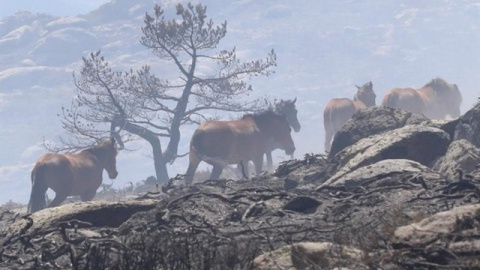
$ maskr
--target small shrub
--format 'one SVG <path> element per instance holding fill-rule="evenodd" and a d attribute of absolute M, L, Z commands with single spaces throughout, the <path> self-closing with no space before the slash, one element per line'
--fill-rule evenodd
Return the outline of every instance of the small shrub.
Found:
<path fill-rule="evenodd" d="M 25 207 L 25 205 L 20 203 L 12 202 L 14 201 L 10 200 L 9 201 L 5 203 L 2 205 L 0 205 L 0 209 L 9 211 L 21 209 L 21 208 Z"/>

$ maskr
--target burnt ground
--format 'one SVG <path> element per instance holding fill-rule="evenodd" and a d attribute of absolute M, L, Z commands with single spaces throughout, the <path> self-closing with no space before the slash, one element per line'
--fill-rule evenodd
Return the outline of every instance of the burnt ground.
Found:
<path fill-rule="evenodd" d="M 121 202 L 113 206 L 108 204 L 80 213 L 55 217 L 55 222 L 47 223 L 38 214 L 43 212 L 55 215 L 52 209 L 29 215 L 20 214 L 12 210 L 3 209 L 0 213 L 0 269 L 253 269 L 253 259 L 262 254 L 298 242 L 330 242 L 359 249 L 363 255 L 355 267 L 349 262 L 338 260 L 338 267 L 390 269 L 480 269 L 480 247 L 474 245 L 480 241 L 480 211 L 472 218 L 458 220 L 453 232 L 444 233 L 433 240 L 414 245 L 399 241 L 394 234 L 398 227 L 420 221 L 432 215 L 464 205 L 472 205 L 480 203 L 480 178 L 478 173 L 464 179 L 447 179 L 432 171 L 384 173 L 353 186 L 348 183 L 341 185 L 319 186 L 334 173 L 334 167 L 322 155 L 307 155 L 303 159 L 283 162 L 274 174 L 261 175 L 247 181 L 219 180 L 184 186 L 181 180 L 173 179 L 158 192 L 152 187 L 143 187 L 144 191 L 128 201 L 145 202 L 141 208 L 137 205 L 122 208 Z M 466 242 L 472 243 L 472 248 L 454 249 L 455 244 Z M 83 204 L 70 204 L 72 209 Z M 309 269 L 321 269 L 312 264 Z"/>

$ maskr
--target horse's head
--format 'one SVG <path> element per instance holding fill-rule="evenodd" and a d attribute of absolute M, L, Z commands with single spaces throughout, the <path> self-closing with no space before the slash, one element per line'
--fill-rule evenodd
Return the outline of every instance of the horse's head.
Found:
<path fill-rule="evenodd" d="M 362 101 L 367 107 L 372 107 L 376 105 L 375 98 L 376 100 L 376 95 L 373 90 L 373 85 L 371 81 L 367 83 L 365 83 L 362 87 L 355 85 L 358 89 L 354 99 Z"/>
<path fill-rule="evenodd" d="M 116 158 L 118 150 L 117 149 L 115 145 L 115 140 L 112 136 L 109 140 L 104 141 L 99 144 L 98 148 L 101 149 L 101 159 L 102 157 L 104 163 L 104 167 L 108 174 L 110 179 L 114 179 L 118 176 L 118 172 L 116 168 Z"/>
<path fill-rule="evenodd" d="M 460 108 L 462 101 L 462 96 L 457 85 L 455 84 L 451 84 L 440 78 L 435 78 L 425 86 L 430 86 L 434 91 L 436 95 L 436 100 L 444 111 L 442 112 L 446 115 L 447 114 L 454 118 L 459 117 L 461 113 Z"/>
<path fill-rule="evenodd" d="M 284 101 L 283 99 L 278 103 L 275 104 L 275 109 L 276 113 L 284 115 L 286 119 L 289 124 L 294 130 L 295 132 L 299 132 L 301 128 L 301 126 L 298 120 L 297 115 L 297 110 L 295 104 L 295 103 L 297 99 L 292 100 L 286 100 Z"/>
<path fill-rule="evenodd" d="M 450 103 L 448 107 L 448 113 L 452 118 L 456 118 L 460 116 L 461 114 L 460 108 L 462 101 L 462 96 L 457 85 L 453 83 L 450 94 L 451 98 L 449 99 Z"/>
<path fill-rule="evenodd" d="M 442 103 L 445 104 L 445 109 L 447 114 L 448 114 L 453 118 L 458 118 L 461 114 L 460 108 L 462 101 L 462 96 L 457 85 L 455 84 L 450 84 L 445 94 L 441 97 L 442 99 Z"/>
<path fill-rule="evenodd" d="M 290 125 L 287 120 L 283 114 L 278 114 L 271 111 L 268 111 L 259 115 L 255 115 L 255 121 L 259 129 L 261 130 L 270 136 L 275 140 L 275 143 L 280 149 L 285 150 L 285 154 L 292 155 L 295 150 L 295 145 L 293 142 Z"/>

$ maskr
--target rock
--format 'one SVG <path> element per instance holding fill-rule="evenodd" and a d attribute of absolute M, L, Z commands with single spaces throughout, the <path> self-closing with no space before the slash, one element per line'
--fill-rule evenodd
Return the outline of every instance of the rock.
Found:
<path fill-rule="evenodd" d="M 473 108 L 460 117 L 458 123 L 455 128 L 454 140 L 466 139 L 467 140 L 480 149 L 480 103 L 477 103 Z"/>
<path fill-rule="evenodd" d="M 445 153 L 450 142 L 450 138 L 448 134 L 439 129 L 420 125 L 407 125 L 407 126 L 359 140 L 358 142 L 344 149 L 336 155 L 332 161 L 332 166 L 336 166 L 336 173 L 329 179 L 334 179 L 339 178 L 361 167 L 371 165 L 379 161 L 387 159 L 408 159 L 419 163 L 425 166 L 430 166 L 434 160 Z"/>
<path fill-rule="evenodd" d="M 300 184 L 304 182 L 309 182 L 313 180 L 317 180 L 322 177 L 324 171 L 328 164 L 327 158 L 323 155 L 318 154 L 316 155 L 306 154 L 302 160 L 296 160 L 298 159 L 283 162 L 279 164 L 279 165 L 273 176 L 280 178 L 285 179 L 284 184 L 284 189 L 289 190 L 295 188 Z"/>
<path fill-rule="evenodd" d="M 299 184 L 299 182 L 291 179 L 289 178 L 285 178 L 284 181 L 284 189 L 287 190 L 291 190 L 296 188 Z"/>
<path fill-rule="evenodd" d="M 450 138 L 452 138 L 454 137 L 455 129 L 459 121 L 459 119 L 452 120 L 438 119 L 431 119 L 429 123 L 426 123 L 426 126 L 433 127 L 440 129 L 444 131 L 448 134 L 449 134 Z"/>
<path fill-rule="evenodd" d="M 100 201 L 78 202 L 65 204 L 57 207 L 47 208 L 27 216 L 10 225 L 7 229 L 8 234 L 18 234 L 18 232 L 27 227 L 29 222 L 34 222 L 25 233 L 36 233 L 40 231 L 50 230 L 57 227 L 61 222 L 68 222 L 72 220 L 77 220 L 80 222 L 88 223 L 96 227 L 117 227 L 132 216 L 135 212 L 146 211 L 152 209 L 156 206 L 156 201 L 152 200 L 137 201 L 131 200 L 130 201 L 114 202 Z"/>
<path fill-rule="evenodd" d="M 458 205 L 478 203 L 480 179 L 458 182 L 446 182 L 440 175 L 417 162 L 401 159 L 389 159 L 358 167 L 323 189 L 315 190 L 320 181 L 305 181 L 306 176 L 321 175 L 332 164 L 320 157 L 306 156 L 303 160 L 289 161 L 278 176 L 264 175 L 253 180 L 220 180 L 179 186 L 170 193 L 154 199 L 151 204 L 146 201 L 133 201 L 118 203 L 94 202 L 67 204 L 58 208 L 46 209 L 23 218 L 11 212 L 0 213 L 0 222 L 4 219 L 10 233 L 0 227 L 0 269 L 49 269 L 53 265 L 59 269 L 174 269 L 186 262 L 194 269 L 252 269 L 254 262 L 258 269 L 331 269 L 336 267 L 355 269 L 367 268 L 396 269 L 414 269 L 423 267 L 425 249 L 406 246 L 391 250 L 393 234 L 397 228 Z M 469 247 L 479 240 L 465 241 L 455 240 L 448 248 L 464 251 L 454 255 L 459 259 L 441 266 L 454 268 L 459 265 L 472 265 Z M 434 255 L 438 245 L 427 251 L 430 267 L 446 254 Z M 476 225 L 478 221 L 466 220 L 461 227 Z M 423 127 L 424 131 L 443 132 L 435 128 Z M 358 259 L 355 248 L 362 251 L 362 258 Z M 456 235 L 446 235 L 447 239 L 453 239 Z M 144 208 L 151 210 L 139 211 Z"/>
<path fill-rule="evenodd" d="M 293 264 L 291 258 L 291 245 L 288 245 L 278 249 L 261 255 L 254 259 L 253 265 L 253 269 L 258 270 L 283 269 L 288 270 L 294 270 Z"/>
<path fill-rule="evenodd" d="M 432 170 L 425 166 L 417 162 L 404 159 L 386 159 L 388 160 L 383 160 L 368 166 L 361 167 L 340 177 L 333 177 L 329 179 L 316 189 L 320 189 L 325 186 L 344 186 L 348 190 L 354 189 L 369 181 L 373 181 L 376 179 L 381 179 L 386 177 L 387 175 L 402 174 L 406 172 L 419 173 L 432 173 Z"/>
<path fill-rule="evenodd" d="M 480 204 L 473 204 L 456 207 L 448 211 L 441 212 L 429 217 L 427 217 L 418 222 L 397 228 L 394 233 L 393 243 L 396 248 L 412 247 L 418 249 L 435 246 L 442 247 L 453 254 L 467 252 L 473 254 L 480 254 L 480 242 L 477 237 L 480 233 Z"/>
<path fill-rule="evenodd" d="M 330 160 L 339 152 L 345 148 L 352 145 L 360 140 L 360 139 L 392 130 L 411 124 L 426 124 L 431 123 L 429 119 L 422 115 L 414 114 L 404 110 L 385 107 L 371 107 L 369 108 L 360 110 L 349 120 L 345 124 L 336 134 L 333 140 L 331 149 L 328 156 Z"/>
<path fill-rule="evenodd" d="M 480 165 L 480 149 L 468 141 L 469 140 L 461 139 L 452 142 L 449 147 L 445 155 L 438 159 L 434 164 L 433 169 L 444 175 L 448 178 L 458 180 L 457 169 L 461 169 L 464 174 L 470 173 L 476 170 L 478 165 Z"/>
<path fill-rule="evenodd" d="M 362 138 L 340 151 L 331 159 L 318 155 L 305 155 L 303 159 L 286 161 L 272 174 L 261 174 L 252 179 L 237 181 L 228 180 L 208 181 L 191 185 L 176 185 L 166 194 L 150 191 L 140 199 L 117 202 L 96 201 L 71 203 L 26 215 L 9 211 L 0 212 L 0 269 L 48 269 L 54 266 L 59 269 L 142 269 L 146 268 L 169 269 L 188 264 L 193 269 L 377 269 L 471 268 L 478 267 L 480 216 L 479 206 L 480 186 L 480 165 L 471 172 L 465 172 L 463 181 L 451 181 L 430 167 L 434 164 L 450 172 L 477 150 L 466 140 L 451 141 L 459 119 L 452 121 L 427 121 L 420 125 L 406 125 Z M 463 169 L 475 162 L 472 158 Z"/>
<path fill-rule="evenodd" d="M 357 249 L 328 242 L 302 242 L 291 245 L 285 246 L 276 250 L 261 255 L 254 260 L 254 269 L 258 270 L 277 269 L 332 269 L 336 267 L 349 267 L 341 269 L 367 269 L 367 267 L 361 263 L 363 253 Z"/>

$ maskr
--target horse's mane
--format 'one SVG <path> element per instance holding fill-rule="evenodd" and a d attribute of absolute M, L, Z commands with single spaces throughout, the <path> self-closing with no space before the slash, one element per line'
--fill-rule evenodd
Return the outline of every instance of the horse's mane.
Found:
<path fill-rule="evenodd" d="M 241 119 L 252 118 L 255 120 L 258 119 L 268 118 L 278 114 L 271 108 L 269 108 L 269 109 L 253 113 L 244 114 Z"/>
<path fill-rule="evenodd" d="M 293 102 L 294 101 L 288 100 L 283 100 L 280 102 L 275 103 L 275 105 L 274 109 L 276 112 L 280 112 L 282 111 L 289 106 L 292 106 Z"/>
<path fill-rule="evenodd" d="M 452 86 L 443 79 L 441 78 L 434 78 L 424 86 L 424 88 L 429 87 L 430 87 L 436 91 L 436 92 L 443 93 L 447 91 L 450 91 Z"/>
<path fill-rule="evenodd" d="M 111 145 L 111 141 L 108 139 L 107 139 L 99 142 L 98 144 L 86 149 L 82 150 L 82 152 L 87 152 L 92 154 L 98 157 L 105 157 L 106 154 L 110 152 L 112 148 Z M 116 153 L 116 149 L 114 146 L 113 148 L 115 151 Z"/>
<path fill-rule="evenodd" d="M 245 114 L 242 118 L 242 119 L 251 118 L 254 120 L 257 125 L 257 126 L 261 127 L 263 126 L 272 120 L 272 119 L 280 117 L 284 117 L 284 116 L 277 113 L 272 109 L 270 107 L 270 109 L 251 114 Z"/>

